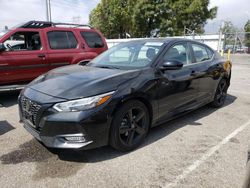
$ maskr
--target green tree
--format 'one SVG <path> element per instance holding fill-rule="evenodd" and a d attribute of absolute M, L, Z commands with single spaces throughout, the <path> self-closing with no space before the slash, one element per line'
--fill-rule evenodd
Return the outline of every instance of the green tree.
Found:
<path fill-rule="evenodd" d="M 181 1 L 183 0 L 179 0 L 177 1 L 173 1 L 172 7 L 173 13 L 176 18 L 176 20 L 173 24 L 173 29 L 174 27 L 173 34 L 176 35 L 181 35 L 183 32 L 183 28 L 185 27 L 191 30 L 193 30 L 197 33 L 201 33 L 204 32 L 203 28 L 206 23 L 207 19 L 212 19 L 216 17 L 217 11 L 217 7 L 209 8 L 211 9 L 208 8 L 209 2 L 209 0 L 189 0 Z"/>
<path fill-rule="evenodd" d="M 237 29 L 233 24 L 231 21 L 226 21 L 225 20 L 224 25 L 221 29 L 222 29 L 222 33 L 224 34 L 228 34 L 226 33 L 231 34 L 235 34 L 237 30 Z"/>
<path fill-rule="evenodd" d="M 239 30 L 236 26 L 235 27 L 231 21 L 224 21 L 223 27 L 221 29 L 222 32 L 225 36 L 225 46 L 230 46 L 228 47 L 232 46 L 231 47 L 235 45 L 235 41 L 236 43 L 238 42 L 238 38 L 237 33 Z M 235 46 L 234 48 L 236 48 Z"/>
<path fill-rule="evenodd" d="M 126 37 L 125 33 L 129 33 L 133 37 L 149 37 L 152 31 L 159 31 L 160 36 L 182 35 L 184 27 L 200 33 L 204 31 L 203 29 L 204 25 L 208 19 L 213 19 L 216 15 L 218 7 L 208 8 L 209 0 L 136 0 L 138 1 L 130 0 L 101 0 L 97 7 L 90 13 L 90 24 L 102 31 L 107 38 L 111 38 Z"/>
<path fill-rule="evenodd" d="M 244 41 L 246 46 L 248 47 L 248 53 L 250 53 L 250 20 L 248 20 L 244 27 L 244 31 L 246 32 L 245 35 L 245 41 Z"/>
<path fill-rule="evenodd" d="M 150 37 L 153 30 L 159 29 L 160 33 L 164 30 L 165 31 L 169 31 L 167 32 L 171 33 L 173 29 L 172 27 L 173 19 L 169 18 L 172 16 L 172 11 L 170 6 L 171 2 L 171 0 L 139 0 L 136 5 L 134 9 L 133 18 L 132 16 L 133 29 L 133 33 L 135 37 Z"/>
<path fill-rule="evenodd" d="M 131 24 L 132 26 L 131 17 L 132 7 L 134 3 L 134 1 L 130 0 L 101 0 L 101 1 L 97 6 L 90 14 L 90 18 L 89 23 L 94 27 L 102 31 L 103 34 L 108 38 L 117 38 L 121 37 L 122 38 L 126 36 L 126 33 L 129 33 L 131 30 Z"/>

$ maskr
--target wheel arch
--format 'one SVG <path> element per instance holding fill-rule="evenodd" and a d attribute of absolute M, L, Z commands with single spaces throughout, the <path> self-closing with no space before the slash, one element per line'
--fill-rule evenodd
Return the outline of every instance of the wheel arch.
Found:
<path fill-rule="evenodd" d="M 118 109 L 123 105 L 128 102 L 131 101 L 136 100 L 141 102 L 147 107 L 149 114 L 150 123 L 150 127 L 151 127 L 153 119 L 153 107 L 149 100 L 147 98 L 140 96 L 131 96 L 124 98 L 119 101 L 115 107 L 112 113 L 112 116 L 114 116 L 117 110 Z"/>
<path fill-rule="evenodd" d="M 84 60 L 80 60 L 77 64 L 81 65 L 85 65 L 91 61 L 93 59 L 86 59 Z"/>
<path fill-rule="evenodd" d="M 90 61 L 99 55 L 95 52 L 81 52 L 83 53 L 79 53 L 75 55 L 71 61 L 71 64 L 80 64 L 82 62 Z"/>
<path fill-rule="evenodd" d="M 115 118 L 115 114 L 121 106 L 122 106 L 129 102 L 134 101 L 138 101 L 145 105 L 149 113 L 149 119 L 150 123 L 149 126 L 149 130 L 152 126 L 153 113 L 152 104 L 151 106 L 150 101 L 143 97 L 139 96 L 130 96 L 125 98 L 124 98 L 119 101 L 116 105 L 112 112 L 112 118 L 109 131 L 108 139 L 108 143 L 113 147 L 117 149 L 118 149 L 115 144 L 114 139 L 112 139 L 113 133 L 112 124 Z"/>

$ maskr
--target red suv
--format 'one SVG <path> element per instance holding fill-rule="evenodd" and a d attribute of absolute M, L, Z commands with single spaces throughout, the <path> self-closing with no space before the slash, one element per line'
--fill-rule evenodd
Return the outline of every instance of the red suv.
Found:
<path fill-rule="evenodd" d="M 27 83 L 42 74 L 54 68 L 61 66 L 80 63 L 86 63 L 107 49 L 107 45 L 105 39 L 101 33 L 88 25 L 81 25 L 62 23 L 58 23 L 35 21 L 31 21 L 11 30 L 0 38 L 0 91 L 17 88 Z"/>

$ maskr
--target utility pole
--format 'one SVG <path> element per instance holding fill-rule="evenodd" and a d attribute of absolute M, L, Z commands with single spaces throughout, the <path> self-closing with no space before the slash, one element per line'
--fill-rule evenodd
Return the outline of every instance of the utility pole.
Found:
<path fill-rule="evenodd" d="M 183 33 L 185 39 L 186 33 L 186 26 L 184 26 L 184 30 Z"/>
<path fill-rule="evenodd" d="M 223 36 L 222 29 L 223 29 L 225 24 L 223 20 L 222 22 L 219 29 L 219 38 L 218 42 L 217 51 L 220 52 L 223 50 L 222 47 L 222 34 Z"/>
<path fill-rule="evenodd" d="M 235 39 L 233 49 L 233 53 L 235 53 L 237 49 L 237 45 L 236 47 L 238 38 L 238 32 L 236 31 L 235 35 Z"/>
<path fill-rule="evenodd" d="M 51 7 L 50 0 L 46 0 L 46 15 L 47 21 L 51 22 Z"/>

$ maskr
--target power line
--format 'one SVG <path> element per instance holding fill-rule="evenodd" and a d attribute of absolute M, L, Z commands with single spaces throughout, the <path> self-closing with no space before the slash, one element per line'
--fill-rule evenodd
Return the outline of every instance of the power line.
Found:
<path fill-rule="evenodd" d="M 83 10 L 85 7 L 80 6 L 79 3 L 72 3 L 74 2 L 70 3 L 69 1 L 64 1 L 66 0 L 62 1 L 59 2 L 55 0 L 51 0 L 51 4 L 54 5 L 58 5 L 56 6 L 63 7 L 61 6 L 67 7 L 72 9 L 76 9 Z"/>
<path fill-rule="evenodd" d="M 80 5 L 76 6 L 76 4 L 72 3 L 75 5 L 71 5 L 73 4 L 68 2 L 70 1 L 65 1 L 65 0 L 60 2 L 60 5 L 59 2 L 56 1 L 46 0 L 46 15 L 47 21 L 52 21 L 51 6 L 52 4 L 53 6 L 56 5 L 60 7 L 67 7 L 75 10 L 78 9 L 79 11 L 83 10 L 83 7 L 78 6 Z"/>

